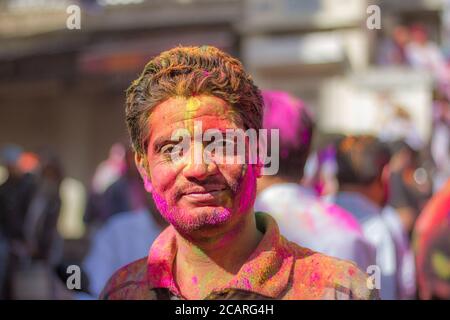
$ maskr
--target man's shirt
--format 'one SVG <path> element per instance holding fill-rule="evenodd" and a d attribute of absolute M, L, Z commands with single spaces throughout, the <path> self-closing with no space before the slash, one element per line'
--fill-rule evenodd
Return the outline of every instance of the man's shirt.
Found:
<path fill-rule="evenodd" d="M 365 238 L 376 248 L 376 265 L 380 268 L 381 274 L 381 282 L 380 295 L 382 299 L 391 300 L 397 299 L 397 271 L 395 245 L 389 230 L 381 216 L 381 208 L 364 196 L 355 192 L 339 192 L 334 199 L 335 203 L 341 207 L 352 213 L 354 217 L 358 220 L 362 227 Z"/>
<path fill-rule="evenodd" d="M 375 249 L 363 236 L 361 227 L 355 218 L 348 212 L 334 204 L 326 203 L 314 195 L 312 191 L 295 183 L 284 183 L 271 186 L 263 190 L 257 197 L 255 204 L 255 210 L 269 212 L 276 221 L 283 236 L 299 245 L 330 256 L 355 262 L 361 270 L 367 270 L 368 266 L 375 264 Z"/>
<path fill-rule="evenodd" d="M 377 298 L 378 291 L 368 289 L 367 276 L 356 267 L 353 263 L 329 257 L 297 245 L 286 240 L 279 232 L 278 226 L 272 217 L 264 213 L 256 213 L 257 229 L 263 233 L 263 237 L 257 247 L 230 282 L 213 290 L 205 299 L 370 299 Z M 100 296 L 101 299 L 185 299 L 181 293 L 174 279 L 173 265 L 177 250 L 176 231 L 170 225 L 155 241 L 150 249 L 148 257 L 136 261 L 118 270 L 108 282 Z"/>

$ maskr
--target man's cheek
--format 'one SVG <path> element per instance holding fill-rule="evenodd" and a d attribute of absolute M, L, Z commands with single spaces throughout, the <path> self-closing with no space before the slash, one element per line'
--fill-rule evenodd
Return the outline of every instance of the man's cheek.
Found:
<path fill-rule="evenodd" d="M 256 193 L 256 178 L 254 168 L 252 165 L 244 165 L 241 170 L 238 188 L 238 196 L 239 202 L 238 200 L 239 211 L 247 211 L 253 204 Z"/>
<path fill-rule="evenodd" d="M 170 207 L 164 197 L 161 195 L 156 191 L 155 191 L 151 193 L 155 204 L 163 218 L 169 223 L 173 224 L 173 217 L 171 213 Z"/>
<path fill-rule="evenodd" d="M 151 181 L 153 188 L 153 190 L 157 192 L 162 195 L 166 194 L 175 183 L 176 179 L 176 173 L 172 170 L 166 168 L 156 167 L 151 171 Z"/>
<path fill-rule="evenodd" d="M 220 169 L 221 173 L 224 177 L 232 191 L 236 194 L 239 190 L 238 191 L 240 183 L 241 184 L 246 173 L 246 165 L 224 165 L 220 167 Z"/>

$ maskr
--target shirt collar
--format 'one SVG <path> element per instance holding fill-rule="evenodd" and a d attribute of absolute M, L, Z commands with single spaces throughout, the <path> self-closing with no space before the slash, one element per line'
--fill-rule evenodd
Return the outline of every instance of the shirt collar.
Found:
<path fill-rule="evenodd" d="M 255 250 L 250 256 L 238 272 L 226 286 L 215 288 L 214 292 L 217 292 L 230 289 L 235 289 L 249 291 L 272 298 L 278 297 L 287 287 L 294 261 L 294 256 L 288 246 L 288 241 L 281 236 L 277 225 L 274 219 L 268 214 L 257 212 L 256 217 L 257 228 L 263 233 L 263 237 Z M 176 295 L 181 296 L 180 292 L 173 278 L 173 265 L 177 249 L 176 243 L 175 230 L 171 225 L 156 239 L 150 250 L 147 263 L 148 280 L 151 288 L 167 288 Z"/>

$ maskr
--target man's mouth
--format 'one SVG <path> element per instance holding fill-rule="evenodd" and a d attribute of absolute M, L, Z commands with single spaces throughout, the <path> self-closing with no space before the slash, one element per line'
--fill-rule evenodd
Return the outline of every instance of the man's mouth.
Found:
<path fill-rule="evenodd" d="M 218 186 L 212 186 L 192 188 L 184 192 L 183 193 L 182 197 L 192 202 L 210 202 L 215 201 L 220 193 L 226 190 L 226 187 L 217 185 Z"/>

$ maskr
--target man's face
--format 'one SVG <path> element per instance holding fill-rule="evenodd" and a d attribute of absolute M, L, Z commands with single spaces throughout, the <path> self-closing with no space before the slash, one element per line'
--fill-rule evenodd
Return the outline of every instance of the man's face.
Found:
<path fill-rule="evenodd" d="M 257 166 L 236 161 L 232 164 L 226 164 L 211 157 L 209 163 L 195 159 L 194 149 L 201 150 L 209 143 L 196 138 L 194 133 L 196 124 L 201 123 L 202 132 L 211 129 L 217 129 L 225 132 L 225 129 L 244 129 L 241 119 L 225 101 L 213 96 L 200 95 L 195 97 L 186 98 L 182 97 L 173 97 L 156 106 L 152 111 L 148 121 L 149 128 L 148 145 L 145 157 L 136 156 L 136 160 L 148 192 L 151 192 L 158 208 L 165 219 L 170 223 L 182 234 L 190 236 L 200 235 L 205 236 L 222 232 L 244 219 L 247 213 L 251 212 L 254 203 L 256 186 L 256 179 L 259 174 Z M 174 148 L 181 141 L 172 139 L 175 132 L 189 132 L 188 149 L 176 159 L 172 156 Z M 230 157 L 239 157 L 243 155 L 234 154 Z"/>

